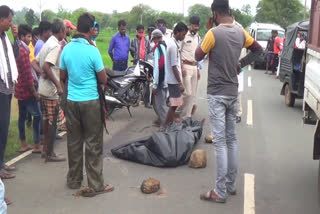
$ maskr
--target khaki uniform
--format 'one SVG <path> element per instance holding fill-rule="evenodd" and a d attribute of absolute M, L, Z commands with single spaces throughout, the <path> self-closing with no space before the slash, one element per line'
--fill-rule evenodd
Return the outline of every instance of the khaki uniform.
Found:
<path fill-rule="evenodd" d="M 200 38 L 198 34 L 192 35 L 189 30 L 181 46 L 181 58 L 182 70 L 185 71 L 186 75 L 183 79 L 183 83 L 185 88 L 183 95 L 183 105 L 178 110 L 182 119 L 190 118 L 191 116 L 193 106 L 196 104 L 196 98 L 198 79 L 198 64 L 195 58 L 195 51 L 198 46 L 200 42 Z"/>

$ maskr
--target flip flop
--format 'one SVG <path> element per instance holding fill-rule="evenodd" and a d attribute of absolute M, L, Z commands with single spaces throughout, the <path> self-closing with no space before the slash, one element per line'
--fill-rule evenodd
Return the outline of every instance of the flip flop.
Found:
<path fill-rule="evenodd" d="M 15 171 L 16 169 L 17 168 L 13 166 L 9 166 L 5 165 L 4 168 L 6 171 L 10 172 L 11 171 Z"/>
<path fill-rule="evenodd" d="M 87 188 L 89 189 L 80 190 L 82 191 L 81 195 L 84 197 L 93 197 L 100 194 L 108 193 L 114 191 L 114 187 L 113 187 L 110 185 L 106 185 L 102 191 L 95 191 L 92 189 Z M 108 186 L 111 187 L 110 189 L 106 190 L 106 189 Z"/>
<path fill-rule="evenodd" d="M 221 198 L 212 190 L 208 192 L 200 195 L 200 199 L 206 201 L 208 201 L 218 203 L 225 203 L 226 201 L 226 199 Z"/>
<path fill-rule="evenodd" d="M 0 171 L 0 178 L 3 179 L 12 179 L 16 177 L 14 174 L 8 173 L 2 171 L 1 173 Z"/>
<path fill-rule="evenodd" d="M 28 146 L 28 147 L 22 150 L 21 148 L 19 151 L 19 153 L 23 153 L 28 151 L 32 149 L 32 148 Z"/>

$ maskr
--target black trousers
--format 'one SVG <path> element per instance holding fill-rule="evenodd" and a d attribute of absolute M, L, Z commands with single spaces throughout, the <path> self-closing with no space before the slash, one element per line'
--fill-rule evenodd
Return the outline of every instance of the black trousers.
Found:
<path fill-rule="evenodd" d="M 4 156 L 6 148 L 8 135 L 9 129 L 10 120 L 11 108 L 11 103 L 12 95 L 8 95 L 1 93 L 0 94 L 0 169 L 3 169 L 4 165 Z"/>
<path fill-rule="evenodd" d="M 278 54 L 274 54 L 273 62 L 272 67 L 272 73 L 278 72 L 277 71 L 277 70 L 279 62 L 279 55 Z"/>

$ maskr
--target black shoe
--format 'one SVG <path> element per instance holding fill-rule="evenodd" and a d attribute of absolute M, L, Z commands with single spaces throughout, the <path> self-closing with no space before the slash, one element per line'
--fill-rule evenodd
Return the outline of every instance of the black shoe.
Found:
<path fill-rule="evenodd" d="M 152 106 L 150 104 L 146 104 L 145 107 L 145 108 L 152 109 Z"/>
<path fill-rule="evenodd" d="M 64 138 L 62 137 L 58 134 L 56 134 L 56 140 L 60 140 Z"/>
<path fill-rule="evenodd" d="M 237 115 L 236 119 L 236 123 L 240 123 L 241 121 L 241 117 L 238 117 Z"/>
<path fill-rule="evenodd" d="M 55 153 L 50 154 L 52 155 L 47 155 L 46 160 L 44 161 L 49 162 L 61 162 L 66 161 L 66 158 L 64 156 L 55 154 Z"/>
<path fill-rule="evenodd" d="M 237 195 L 237 192 L 235 191 L 232 192 L 228 191 L 227 190 L 227 194 L 233 196 Z"/>

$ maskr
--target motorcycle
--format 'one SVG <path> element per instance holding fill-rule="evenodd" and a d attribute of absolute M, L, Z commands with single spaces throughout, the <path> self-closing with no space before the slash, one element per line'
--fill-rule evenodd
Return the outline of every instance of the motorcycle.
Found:
<path fill-rule="evenodd" d="M 132 116 L 130 109 L 131 106 L 137 106 L 144 95 L 147 87 L 149 86 L 148 81 L 152 78 L 153 70 L 153 65 L 147 61 L 139 60 L 136 65 L 128 67 L 126 71 L 122 72 L 107 70 L 108 81 L 104 92 L 106 104 L 107 116 L 110 117 L 115 110 L 120 108 L 126 107 L 131 118 Z"/>

